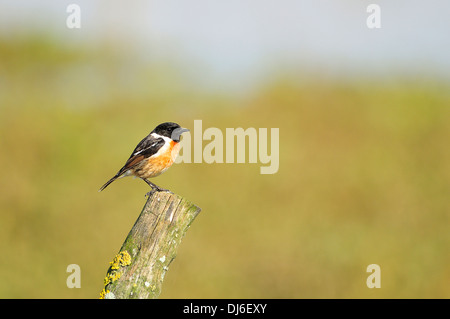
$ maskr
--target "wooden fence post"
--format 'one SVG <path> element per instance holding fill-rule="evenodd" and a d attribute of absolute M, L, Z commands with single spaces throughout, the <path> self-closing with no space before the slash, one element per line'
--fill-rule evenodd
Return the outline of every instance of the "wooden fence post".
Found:
<path fill-rule="evenodd" d="M 104 289 L 100 294 L 100 298 L 110 299 L 115 298 L 133 298 L 137 299 L 156 298 L 160 295 L 162 283 L 166 272 L 170 264 L 176 256 L 176 252 L 179 245 L 190 225 L 201 210 L 200 208 L 178 195 L 166 192 L 154 192 L 148 199 L 140 215 L 129 233 L 117 255 L 111 263 L 104 281 Z"/>

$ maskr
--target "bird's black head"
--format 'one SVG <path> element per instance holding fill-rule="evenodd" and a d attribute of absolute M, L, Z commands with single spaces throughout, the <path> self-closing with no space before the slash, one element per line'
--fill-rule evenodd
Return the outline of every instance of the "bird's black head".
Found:
<path fill-rule="evenodd" d="M 180 142 L 180 137 L 183 132 L 186 132 L 190 130 L 181 127 L 176 123 L 170 122 L 166 122 L 157 126 L 151 133 L 156 133 L 156 134 L 170 138 L 176 142 Z"/>

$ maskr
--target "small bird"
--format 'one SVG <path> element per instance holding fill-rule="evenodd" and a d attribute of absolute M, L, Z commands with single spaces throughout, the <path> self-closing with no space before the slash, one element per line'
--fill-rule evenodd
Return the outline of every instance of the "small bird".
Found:
<path fill-rule="evenodd" d="M 127 176 L 133 175 L 140 178 L 146 182 L 152 189 L 147 195 L 149 196 L 156 191 L 169 191 L 161 188 L 147 179 L 158 176 L 167 170 L 173 163 L 178 155 L 180 147 L 180 138 L 182 133 L 189 131 L 188 129 L 180 127 L 178 124 L 171 122 L 166 122 L 157 126 L 150 134 L 140 141 L 125 164 L 117 173 L 117 174 L 104 184 L 99 190 L 99 192 L 106 188 L 110 184 L 117 179 Z"/>

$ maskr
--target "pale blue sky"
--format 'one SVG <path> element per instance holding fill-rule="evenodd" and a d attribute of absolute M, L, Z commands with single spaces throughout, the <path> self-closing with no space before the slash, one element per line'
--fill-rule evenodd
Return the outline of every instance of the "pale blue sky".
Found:
<path fill-rule="evenodd" d="M 351 74 L 362 75 L 417 72 L 450 78 L 450 1 L 446 0 L 382 0 L 378 1 L 348 0 L 160 0 L 149 1 L 137 0 L 131 1 L 101 0 L 63 1 L 46 0 L 34 1 L 28 0 L 0 1 L 0 26 L 2 34 L 12 35 L 16 32 L 26 33 L 38 29 L 48 30 L 59 35 L 64 41 L 93 43 L 101 38 L 138 52 L 150 59 L 156 59 L 167 56 L 182 62 L 187 62 L 208 73 L 224 79 L 254 77 L 275 65 L 287 68 L 294 67 L 314 69 L 340 75 Z M 67 30 L 65 23 L 67 17 L 66 8 L 69 3 L 80 4 L 82 29 L 78 30 Z M 370 29 L 365 25 L 368 14 L 365 9 L 371 2 L 381 6 L 381 29 Z"/>

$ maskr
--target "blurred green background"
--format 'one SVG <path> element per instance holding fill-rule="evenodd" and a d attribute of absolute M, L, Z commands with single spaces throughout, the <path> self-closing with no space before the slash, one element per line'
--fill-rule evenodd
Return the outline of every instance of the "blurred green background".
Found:
<path fill-rule="evenodd" d="M 430 76 L 393 75 L 379 79 L 362 76 L 336 79 L 320 72 L 304 75 L 300 67 L 275 69 L 252 88 L 238 92 L 195 86 L 176 64 L 164 59 L 144 62 L 137 60 L 132 52 L 112 46 L 108 41 L 89 45 L 71 45 L 47 33 L 31 32 L 17 37 L 1 36 L 0 41 L 0 189 L 0 298 L 98 298 L 109 263 L 117 252 L 143 207 L 148 186 L 144 182 L 130 178 L 117 181 L 101 193 L 96 192 L 124 163 L 137 143 L 160 122 L 173 121 L 192 129 L 194 119 L 202 119 L 204 128 L 280 128 L 280 169 L 275 175 L 260 175 L 259 164 L 178 164 L 153 181 L 187 198 L 202 208 L 183 241 L 176 257 L 165 277 L 161 298 L 450 298 L 449 214 L 450 166 L 450 86 L 448 81 Z M 381 266 L 381 289 L 368 289 L 366 266 L 374 263 Z M 81 267 L 81 289 L 68 289 L 66 266 L 75 263 Z"/>

